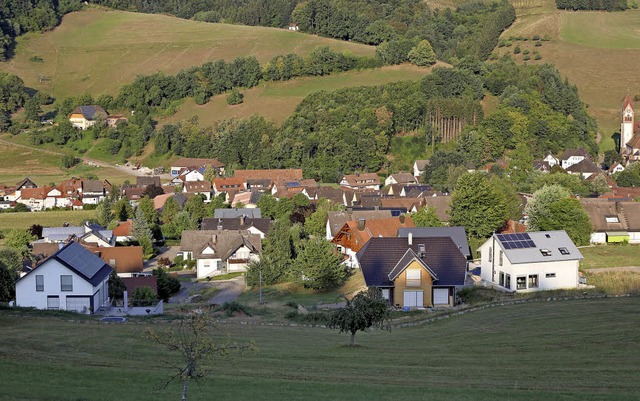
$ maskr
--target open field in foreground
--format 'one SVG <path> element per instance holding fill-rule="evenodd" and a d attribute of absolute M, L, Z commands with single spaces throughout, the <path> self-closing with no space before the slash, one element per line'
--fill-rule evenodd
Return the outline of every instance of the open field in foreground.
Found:
<path fill-rule="evenodd" d="M 222 324 L 222 332 L 241 342 L 253 340 L 260 352 L 227 360 L 219 359 L 209 364 L 212 369 L 210 377 L 190 386 L 189 400 L 338 400 L 620 400 L 636 400 L 640 391 L 640 347 L 638 298 L 535 303 L 491 308 L 417 327 L 358 334 L 359 347 L 347 348 L 348 336 L 320 328 Z M 163 319 L 134 321 L 121 325 L 97 323 L 94 318 L 54 317 L 1 310 L 0 360 L 4 371 L 0 400 L 170 400 L 179 398 L 180 384 L 172 383 L 164 390 L 157 390 L 167 376 L 167 363 L 176 362 L 170 353 L 146 341 L 143 334 L 150 321 L 156 330 L 164 329 Z"/>
<path fill-rule="evenodd" d="M 520 16 L 512 26 L 501 37 L 520 36 L 549 35 L 551 40 L 536 48 L 530 40 L 527 45 L 516 41 L 511 48 L 496 48 L 497 54 L 512 53 L 517 43 L 522 49 L 537 50 L 543 58 L 538 61 L 531 60 L 527 63 L 551 63 L 556 65 L 562 74 L 578 87 L 581 98 L 589 105 L 589 111 L 598 121 L 602 136 L 601 150 L 613 149 L 614 145 L 611 135 L 619 129 L 622 98 L 629 92 L 633 95 L 640 94 L 640 75 L 631 73 L 632 66 L 640 64 L 640 11 L 634 10 L 613 13 L 556 11 Z"/>
<path fill-rule="evenodd" d="M 378 85 L 400 81 L 417 80 L 430 72 L 432 68 L 423 68 L 408 64 L 403 65 L 384 67 L 378 69 L 346 72 L 322 77 L 306 77 L 284 82 L 266 82 L 257 87 L 242 91 L 245 99 L 241 105 L 229 106 L 226 101 L 227 94 L 215 95 L 206 105 L 197 105 L 192 98 L 186 99 L 176 114 L 161 120 L 162 123 L 174 123 L 188 119 L 194 116 L 198 117 L 201 125 L 209 126 L 218 121 L 235 117 L 240 118 L 247 117 L 254 114 L 260 114 L 280 124 L 293 113 L 298 104 L 309 94 L 322 90 L 330 91 L 348 87 Z M 443 62 L 435 66 L 446 66 Z"/>
<path fill-rule="evenodd" d="M 229 60 L 235 57 L 254 55 L 263 63 L 276 55 L 290 53 L 306 54 L 318 46 L 329 46 L 336 50 L 347 50 L 358 55 L 374 55 L 374 47 L 293 32 L 282 29 L 196 22 L 163 15 L 144 14 L 110 10 L 99 8 L 90 8 L 86 10 L 66 15 L 58 28 L 43 34 L 30 34 L 19 38 L 15 58 L 7 63 L 0 63 L 0 69 L 19 75 L 28 86 L 51 93 L 55 97 L 78 95 L 87 92 L 96 95 L 106 93 L 115 94 L 120 86 L 133 81 L 138 74 L 150 74 L 160 71 L 173 74 L 184 68 L 219 59 Z M 29 61 L 33 56 L 43 58 L 42 62 Z M 49 79 L 41 82 L 40 76 Z"/>

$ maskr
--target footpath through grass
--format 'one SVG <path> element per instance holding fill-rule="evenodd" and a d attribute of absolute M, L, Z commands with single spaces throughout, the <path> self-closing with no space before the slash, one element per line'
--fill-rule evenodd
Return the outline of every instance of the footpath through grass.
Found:
<path fill-rule="evenodd" d="M 207 365 L 213 370 L 208 378 L 190 386 L 189 400 L 338 400 L 592 400 L 636 400 L 640 390 L 640 335 L 637 297 L 522 304 L 487 309 L 417 327 L 360 333 L 355 337 L 359 347 L 347 347 L 348 335 L 320 328 L 222 324 L 219 339 L 229 334 L 236 341 L 255 341 L 259 352 L 229 359 L 216 359 Z M 177 361 L 169 352 L 150 343 L 142 334 L 149 323 L 158 331 L 165 327 L 164 319 L 130 321 L 125 324 L 100 324 L 93 318 L 56 317 L 0 310 L 0 360 L 4 371 L 0 399 L 21 400 L 173 400 L 180 395 L 180 383 L 172 383 L 164 390 L 158 390 L 171 372 L 168 367 Z"/>

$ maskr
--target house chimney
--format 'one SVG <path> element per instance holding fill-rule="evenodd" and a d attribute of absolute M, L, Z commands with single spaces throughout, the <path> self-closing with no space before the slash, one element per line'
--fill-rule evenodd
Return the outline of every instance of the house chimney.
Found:
<path fill-rule="evenodd" d="M 357 228 L 359 231 L 363 231 L 365 229 L 366 221 L 364 218 L 359 218 L 357 222 Z"/>
<path fill-rule="evenodd" d="M 218 235 L 214 234 L 212 236 L 212 243 L 215 244 L 217 243 L 217 236 Z"/>
<path fill-rule="evenodd" d="M 245 216 L 246 215 L 242 214 L 240 216 L 240 225 L 243 226 L 245 225 Z"/>
<path fill-rule="evenodd" d="M 413 241 L 413 236 L 412 232 L 409 232 L 408 235 L 408 245 L 411 246 Z"/>

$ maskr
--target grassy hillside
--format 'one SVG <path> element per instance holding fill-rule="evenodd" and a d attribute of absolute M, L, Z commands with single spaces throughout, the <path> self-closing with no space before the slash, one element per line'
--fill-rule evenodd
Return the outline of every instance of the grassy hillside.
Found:
<path fill-rule="evenodd" d="M 230 107 L 226 102 L 226 94 L 214 96 L 206 105 L 196 105 L 192 98 L 186 100 L 180 107 L 180 111 L 174 115 L 162 120 L 161 123 L 175 123 L 189 118 L 193 116 L 198 116 L 200 123 L 206 126 L 222 120 L 234 117 L 243 118 L 257 113 L 275 121 L 279 124 L 292 114 L 298 104 L 309 94 L 321 90 L 329 91 L 347 87 L 384 84 L 391 82 L 419 79 L 432 70 L 411 65 L 398 65 L 372 70 L 346 72 L 330 76 L 301 78 L 285 82 L 266 82 L 257 87 L 244 91 L 244 100 L 242 104 Z M 446 65 L 440 63 L 435 66 Z"/>
<path fill-rule="evenodd" d="M 582 99 L 588 104 L 590 113 L 597 118 L 602 133 L 601 150 L 612 149 L 614 145 L 611 135 L 619 129 L 619 116 L 622 98 L 628 93 L 640 95 L 640 76 L 631 72 L 634 65 L 640 64 L 640 11 L 630 10 L 616 13 L 557 11 L 520 16 L 511 28 L 502 34 L 503 38 L 522 36 L 549 35 L 552 40 L 534 48 L 532 41 L 516 43 L 523 49 L 538 50 L 543 59 L 536 61 L 532 60 L 528 63 L 540 63 L 545 62 L 555 64 L 563 75 L 577 85 Z M 499 48 L 495 51 L 500 54 L 508 53 L 513 54 L 516 42 L 509 48 Z M 520 54 L 516 59 L 522 61 Z"/>
<path fill-rule="evenodd" d="M 281 29 L 197 22 L 168 16 L 144 14 L 108 10 L 100 8 L 90 8 L 86 11 L 76 12 L 65 16 L 60 26 L 53 31 L 42 34 L 30 34 L 19 38 L 15 58 L 7 63 L 0 63 L 0 69 L 19 75 L 28 86 L 46 91 L 57 97 L 81 94 L 86 91 L 94 95 L 105 93 L 115 94 L 121 85 L 131 82 L 139 74 L 150 74 L 159 71 L 174 73 L 187 67 L 218 59 L 231 59 L 237 56 L 255 55 L 262 63 L 279 54 L 292 53 L 305 54 L 319 46 L 328 46 L 341 51 L 346 50 L 358 55 L 374 55 L 374 47 L 297 33 Z M 40 57 L 42 62 L 32 61 L 34 57 Z M 47 77 L 48 81 L 41 81 L 39 77 Z"/>
<path fill-rule="evenodd" d="M 88 219 L 92 219 L 96 217 L 96 210 L 77 210 L 75 211 L 53 211 L 33 213 L 35 212 L 5 213 L 0 214 L 0 231 L 6 231 L 12 229 L 27 229 L 33 225 L 38 224 L 47 227 L 62 226 L 63 223 L 69 223 L 73 225 L 79 225 Z"/>
<path fill-rule="evenodd" d="M 62 155 L 60 152 L 31 147 L 28 143 L 28 138 L 22 134 L 15 137 L 6 137 L 0 140 L 0 184 L 13 185 L 25 177 L 29 177 L 40 186 L 47 185 L 52 182 L 58 184 L 61 180 L 73 177 L 81 177 L 89 175 L 94 175 L 101 179 L 107 179 L 113 183 L 120 184 L 126 180 L 131 180 L 135 177 L 120 170 L 108 167 L 96 167 L 80 164 L 70 169 L 64 169 L 60 168 Z M 7 140 L 16 141 L 17 143 L 6 142 Z"/>
<path fill-rule="evenodd" d="M 359 334 L 356 339 L 360 347 L 347 348 L 348 336 L 320 328 L 223 324 L 219 336 L 228 332 L 235 341 L 255 340 L 259 352 L 229 359 L 219 358 L 208 365 L 213 369 L 208 378 L 190 386 L 189 400 L 240 400 L 286 399 L 291 400 L 415 400 L 634 400 L 640 391 L 640 367 L 638 299 L 613 299 L 536 303 L 493 308 L 447 319 L 423 326 Z M 143 335 L 148 323 L 143 320 L 122 325 L 98 324 L 94 318 L 83 319 L 66 316 L 59 318 L 1 310 L 0 315 L 0 357 L 4 370 L 0 399 L 15 400 L 170 400 L 179 397 L 180 385 L 174 382 L 162 391 L 162 385 L 175 361 L 171 354 L 147 341 Z M 163 319 L 154 319 L 153 328 L 161 330 L 164 326 Z"/>

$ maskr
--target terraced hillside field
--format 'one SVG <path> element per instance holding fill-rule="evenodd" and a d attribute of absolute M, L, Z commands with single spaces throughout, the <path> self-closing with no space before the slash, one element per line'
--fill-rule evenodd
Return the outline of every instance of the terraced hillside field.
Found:
<path fill-rule="evenodd" d="M 542 57 L 541 61 L 529 60 L 536 63 L 548 62 L 556 65 L 562 74 L 578 87 L 582 99 L 588 104 L 590 113 L 597 118 L 602 135 L 601 150 L 613 149 L 612 134 L 619 129 L 620 110 L 622 98 L 628 93 L 633 95 L 640 94 L 640 75 L 634 72 L 636 66 L 640 64 L 640 11 L 634 10 L 613 13 L 605 12 L 577 12 L 557 11 L 522 16 L 518 18 L 512 27 L 502 34 L 502 38 L 516 37 L 521 36 L 530 38 L 535 35 L 549 35 L 551 40 L 540 47 L 534 47 L 532 41 L 514 43 L 512 47 L 498 48 L 495 53 L 502 54 L 509 53 L 522 62 L 522 55 L 512 55 L 516 44 L 523 49 L 537 50 Z"/>
<path fill-rule="evenodd" d="M 264 63 L 277 54 L 295 53 L 303 55 L 320 46 L 327 46 L 340 51 L 349 51 L 357 55 L 374 55 L 375 47 L 298 33 L 282 29 L 196 22 L 163 15 L 153 15 L 110 10 L 99 8 L 90 9 L 66 15 L 58 28 L 43 34 L 29 34 L 19 38 L 15 58 L 8 62 L 0 64 L 0 69 L 20 76 L 28 86 L 51 93 L 55 97 L 78 95 L 87 92 L 96 95 L 106 93 L 115 94 L 121 85 L 131 82 L 138 75 L 159 72 L 174 73 L 187 67 L 218 59 L 231 59 L 238 56 L 255 56 Z"/>

